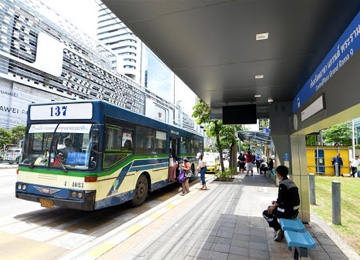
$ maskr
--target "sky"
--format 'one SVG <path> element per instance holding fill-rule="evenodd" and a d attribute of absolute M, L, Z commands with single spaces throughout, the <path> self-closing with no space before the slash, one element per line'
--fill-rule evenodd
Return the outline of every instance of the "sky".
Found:
<path fill-rule="evenodd" d="M 98 6 L 94 0 L 42 0 L 43 3 L 48 6 L 55 11 L 60 15 L 67 19 L 70 23 L 74 24 L 77 28 L 89 35 L 92 38 L 96 39 L 97 17 Z"/>

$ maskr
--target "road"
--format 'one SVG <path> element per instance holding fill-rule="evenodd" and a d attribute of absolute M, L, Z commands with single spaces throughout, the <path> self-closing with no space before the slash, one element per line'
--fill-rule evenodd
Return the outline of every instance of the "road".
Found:
<path fill-rule="evenodd" d="M 131 207 L 127 204 L 109 208 L 93 212 L 88 212 L 66 209 L 57 207 L 53 209 L 42 208 L 39 203 L 26 201 L 15 198 L 14 186 L 16 181 L 16 168 L 11 168 L 7 169 L 0 169 L 0 197 L 1 201 L 0 208 L 0 245 L 1 259 L 58 259 L 70 253 L 80 247 L 102 236 L 132 219 L 158 205 L 177 194 L 178 185 L 174 185 L 152 194 L 144 205 L 135 208 Z"/>

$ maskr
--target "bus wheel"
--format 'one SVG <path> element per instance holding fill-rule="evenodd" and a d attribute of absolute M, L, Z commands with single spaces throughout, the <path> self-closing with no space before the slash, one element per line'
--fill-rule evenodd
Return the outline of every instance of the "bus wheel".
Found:
<path fill-rule="evenodd" d="M 134 198 L 133 196 L 132 202 L 131 200 L 133 206 L 139 206 L 143 204 L 147 196 L 148 192 L 148 181 L 145 175 L 141 175 L 138 179 L 136 184 Z"/>

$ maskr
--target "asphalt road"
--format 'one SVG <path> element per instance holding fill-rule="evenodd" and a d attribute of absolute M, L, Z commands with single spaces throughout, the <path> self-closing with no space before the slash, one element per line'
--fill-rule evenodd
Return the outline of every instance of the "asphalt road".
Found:
<path fill-rule="evenodd" d="M 92 212 L 87 212 L 56 207 L 53 209 L 42 208 L 39 203 L 26 201 L 15 198 L 16 165 L 9 168 L 1 168 L 8 165 L 0 164 L 0 196 L 1 201 L 0 208 L 0 250 L 2 259 L 56 259 L 71 252 L 91 241 L 102 236 L 117 227 L 124 224 L 139 215 L 144 213 L 162 203 L 177 194 L 178 185 L 173 185 L 151 194 L 145 204 L 139 207 L 134 208 L 126 204 Z"/>

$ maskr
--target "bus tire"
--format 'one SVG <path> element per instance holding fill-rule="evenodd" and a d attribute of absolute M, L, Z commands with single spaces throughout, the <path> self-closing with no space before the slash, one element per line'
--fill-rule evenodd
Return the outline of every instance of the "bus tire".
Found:
<path fill-rule="evenodd" d="M 133 206 L 138 206 L 142 205 L 145 201 L 147 197 L 148 191 L 148 180 L 145 175 L 140 175 L 140 176 L 137 181 L 135 189 L 134 196 L 131 202 Z"/>

